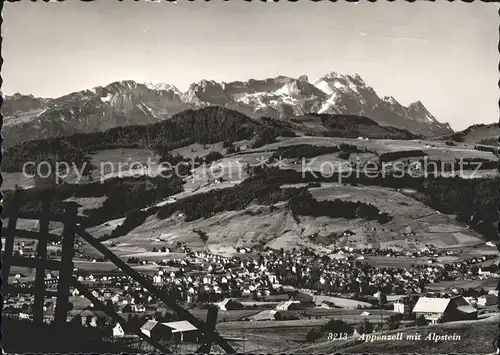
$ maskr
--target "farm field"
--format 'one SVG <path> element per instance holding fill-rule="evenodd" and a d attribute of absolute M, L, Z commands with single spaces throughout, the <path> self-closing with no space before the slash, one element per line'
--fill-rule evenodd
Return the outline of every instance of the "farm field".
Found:
<path fill-rule="evenodd" d="M 242 322 L 226 322 L 217 324 L 217 330 L 224 336 L 236 338 L 245 338 L 245 348 L 248 349 L 254 347 L 255 351 L 264 351 L 275 352 L 279 350 L 289 350 L 304 346 L 307 332 L 312 329 L 320 327 L 327 323 L 332 317 L 336 319 L 341 319 L 350 324 L 355 325 L 359 324 L 363 319 L 367 319 L 372 323 L 380 321 L 380 310 L 368 310 L 369 312 L 374 311 L 367 317 L 359 315 L 365 310 L 347 311 L 332 310 L 332 316 L 320 319 L 307 319 L 283 321 L 264 321 Z M 382 318 L 384 319 L 393 313 L 389 311 L 383 311 Z"/>
<path fill-rule="evenodd" d="M 261 157 L 269 157 L 274 151 L 280 147 L 302 144 L 307 144 L 321 146 L 336 146 L 342 144 L 352 144 L 361 149 L 365 149 L 374 153 L 353 154 L 350 161 L 359 155 L 360 160 L 378 162 L 378 158 L 375 154 L 398 151 L 421 150 L 427 154 L 429 159 L 451 161 L 462 158 L 473 159 L 483 159 L 496 161 L 496 157 L 490 152 L 476 150 L 472 143 L 458 143 L 454 146 L 448 146 L 443 141 L 423 140 L 396 140 L 380 139 L 362 140 L 350 138 L 307 136 L 282 138 L 277 142 L 252 149 L 247 149 L 238 153 L 227 156 L 223 159 L 237 159 L 245 163 L 256 164 Z M 82 183 L 120 176 L 138 176 L 146 174 L 157 175 L 159 171 L 159 156 L 148 149 L 130 148 L 96 150 L 89 154 L 90 163 L 96 167 L 90 178 L 78 176 L 78 173 L 72 172 L 61 180 L 67 183 Z M 193 144 L 173 150 L 173 154 L 179 154 L 189 159 L 206 156 L 212 151 L 224 154 L 227 150 L 221 142 L 213 144 Z M 21 172 L 14 173 L 3 173 L 3 184 L 4 190 L 13 190 L 16 185 L 27 188 L 32 187 L 34 183 L 33 178 L 26 176 Z M 333 155 L 316 158 L 313 167 L 324 161 L 334 160 L 346 164 Z M 498 172 L 492 169 L 485 171 L 480 171 L 474 176 L 498 176 Z M 248 141 L 235 142 L 235 146 L 247 146 Z M 291 166 L 295 169 L 299 168 Z"/>
<path fill-rule="evenodd" d="M 484 139 L 488 139 L 495 138 L 500 136 L 500 129 L 497 122 L 496 123 L 488 124 L 478 126 L 471 130 L 467 130 L 468 132 L 464 135 L 462 137 L 465 143 L 474 144 Z"/>
<path fill-rule="evenodd" d="M 328 341 L 321 341 L 315 344 L 298 347 L 294 349 L 288 349 L 300 353 L 331 353 L 335 352 L 346 353 L 376 353 L 380 354 L 419 353 L 433 354 L 458 353 L 492 354 L 494 335 L 497 331 L 498 315 L 487 318 L 475 321 L 468 321 L 452 322 L 422 327 L 417 327 L 401 328 L 397 330 L 385 331 L 384 334 L 389 335 L 399 333 L 403 333 L 404 340 L 378 340 L 367 342 L 363 340 L 356 340 L 352 338 L 346 341 L 340 341 L 336 342 Z M 444 340 L 436 342 L 428 340 L 424 340 L 431 332 L 440 335 L 454 335 L 460 338 L 459 340 Z M 421 340 L 406 340 L 406 335 L 421 334 Z"/>
<path fill-rule="evenodd" d="M 345 353 L 386 353 L 390 352 L 395 354 L 404 352 L 409 353 L 413 352 L 442 354 L 447 353 L 464 353 L 489 354 L 493 352 L 493 341 L 497 332 L 498 316 L 494 316 L 485 319 L 474 321 L 451 322 L 425 327 L 421 329 L 404 329 L 404 335 L 421 334 L 422 340 L 418 341 L 414 340 L 392 341 L 376 341 L 372 343 L 364 343 L 341 349 Z M 444 340 L 436 342 L 427 340 L 423 340 L 431 333 L 442 335 L 454 335 L 459 339 L 453 340 Z"/>
<path fill-rule="evenodd" d="M 373 256 L 366 256 L 364 260 L 367 263 L 373 266 L 388 268 L 405 268 L 410 269 L 414 265 L 428 265 L 432 266 L 433 265 L 428 263 L 429 258 L 424 257 L 420 258 L 397 257 Z"/>
<path fill-rule="evenodd" d="M 305 336 L 309 330 L 315 328 L 315 326 L 307 325 L 309 326 L 300 326 L 296 327 L 292 326 L 269 328 L 240 328 L 229 330 L 222 328 L 218 330 L 221 335 L 230 338 L 241 340 L 234 343 L 238 350 L 242 352 L 265 353 L 274 353 L 282 351 L 289 348 L 296 347 L 305 342 Z"/>
<path fill-rule="evenodd" d="M 2 172 L 2 190 L 5 191 L 11 190 L 15 190 L 16 186 L 25 188 L 29 188 L 34 187 L 34 179 L 25 175 L 21 172 L 14 172 L 10 173 Z"/>
<path fill-rule="evenodd" d="M 272 328 L 293 327 L 316 326 L 324 324 L 329 321 L 326 319 L 305 319 L 303 320 L 298 320 L 276 321 L 277 320 L 269 321 L 239 321 L 227 322 L 216 325 L 218 329 L 228 331 L 236 329 L 241 329 L 246 324 L 246 329 L 267 329 Z"/>
<path fill-rule="evenodd" d="M 217 321 L 219 323 L 223 323 L 237 321 L 245 317 L 249 317 L 260 312 L 260 310 L 248 309 L 244 309 L 242 310 L 219 311 Z M 193 315 L 202 320 L 206 320 L 206 315 L 207 317 L 208 310 L 204 309 L 200 309 L 196 308 L 197 309 L 190 309 L 190 311 Z"/>
<path fill-rule="evenodd" d="M 273 150 L 286 146 L 302 144 L 307 144 L 321 146 L 334 146 L 342 144 L 350 144 L 358 146 L 361 149 L 365 148 L 370 151 L 375 152 L 379 154 L 389 152 L 398 151 L 421 150 L 428 154 L 429 159 L 445 160 L 465 158 L 481 158 L 491 160 L 496 160 L 494 155 L 490 152 L 476 150 L 473 145 L 462 143 L 456 143 L 456 146 L 447 146 L 443 141 L 421 140 L 399 140 L 379 139 L 361 140 L 353 138 L 327 137 L 307 136 L 299 136 L 301 137 L 284 138 L 275 143 L 268 144 L 262 147 L 250 150 L 254 152 L 258 151 Z"/>
<path fill-rule="evenodd" d="M 413 249 L 424 247 L 427 243 L 432 244 L 439 248 L 484 244 L 483 239 L 475 232 L 456 222 L 454 216 L 443 214 L 394 189 L 372 186 L 363 186 L 359 187 L 329 183 L 324 183 L 318 188 L 309 188 L 311 193 L 318 201 L 340 199 L 354 202 L 358 201 L 374 205 L 382 211 L 394 216 L 393 220 L 383 225 L 372 222 L 354 229 L 355 235 L 342 238 L 346 241 L 353 243 L 363 242 L 368 243 L 378 243 L 379 247 L 397 246 L 403 248 Z M 417 233 L 413 238 L 403 237 L 402 232 L 407 226 Z"/>
<path fill-rule="evenodd" d="M 373 205 L 395 217 L 383 226 L 377 222 L 357 219 L 349 220 L 341 218 L 300 216 L 300 225 L 293 217 L 285 204 L 278 204 L 273 208 L 252 204 L 242 211 L 226 211 L 205 219 L 186 222 L 181 214 L 174 213 L 171 217 L 161 220 L 154 215 L 148 217 L 144 223 L 127 234 L 113 241 L 120 244 L 115 250 L 119 255 L 134 255 L 149 252 L 155 247 L 172 246 L 181 240 L 194 249 L 207 247 L 215 253 L 234 253 L 236 247 L 255 245 L 263 241 L 271 248 L 309 246 L 327 251 L 328 245 L 321 246 L 308 240 L 307 236 L 314 234 L 327 235 L 334 231 L 341 232 L 351 230 L 356 234 L 346 237 L 342 237 L 337 240 L 338 245 L 354 247 L 372 247 L 379 248 L 394 247 L 409 250 L 421 249 L 427 244 L 432 244 L 439 248 L 463 248 L 469 246 L 484 245 L 484 240 L 475 232 L 456 222 L 454 216 L 442 214 L 406 195 L 393 189 L 371 186 L 358 187 L 324 182 L 320 188 L 310 188 L 311 195 L 319 201 L 339 199 L 346 201 L 359 201 Z M 123 219 L 117 219 L 89 229 L 91 233 L 97 237 L 107 234 L 122 223 Z M 413 263 L 424 263 L 428 260 L 398 260 L 391 258 L 377 259 L 373 262 L 383 262 L 391 266 L 409 266 Z M 206 245 L 193 230 L 202 230 L 209 236 Z M 414 237 L 403 237 L 403 232 L 408 226 L 417 233 Z M 162 255 L 151 255 L 141 254 L 151 261 Z M 282 187 L 299 187 L 304 185 L 298 184 Z M 451 262 L 444 259 L 437 262 Z M 186 195 L 192 193 L 182 192 Z"/>
<path fill-rule="evenodd" d="M 117 226 L 122 224 L 125 219 L 125 217 L 121 218 L 120 218 L 113 220 L 108 221 L 100 225 L 98 225 L 93 227 L 87 228 L 87 232 L 88 232 L 96 238 L 100 238 L 105 235 L 109 235 Z"/>
<path fill-rule="evenodd" d="M 174 156 L 180 155 L 188 159 L 193 159 L 199 157 L 203 157 L 207 156 L 211 152 L 218 152 L 224 155 L 228 149 L 223 147 L 223 142 L 219 142 L 214 144 L 200 144 L 196 143 L 179 148 L 172 150 L 171 154 Z"/>
<path fill-rule="evenodd" d="M 139 167 L 147 167 L 146 171 L 142 172 L 145 174 L 150 171 L 152 175 L 158 174 L 159 158 L 155 153 L 146 149 L 120 148 L 118 149 L 106 149 L 93 152 L 90 156 L 90 163 L 97 168 L 92 173 L 92 178 L 95 180 L 129 176 L 133 174 L 141 175 Z"/>
<path fill-rule="evenodd" d="M 498 282 L 498 278 L 487 278 L 489 279 L 477 280 L 465 280 L 447 281 L 443 281 L 431 284 L 425 286 L 430 290 L 443 290 L 453 288 L 483 288 L 486 290 L 492 290 L 497 288 Z"/>
<path fill-rule="evenodd" d="M 82 216 L 85 215 L 84 210 L 89 209 L 97 209 L 103 206 L 104 202 L 108 199 L 105 195 L 100 197 L 94 197 L 74 198 L 74 197 L 66 199 L 64 202 L 75 202 L 79 205 L 78 210 L 78 215 Z"/>
<path fill-rule="evenodd" d="M 340 307 L 346 309 L 357 309 L 358 307 L 363 308 L 371 307 L 370 303 L 344 298 L 335 297 L 329 296 L 325 296 L 317 295 L 315 296 L 314 297 L 314 302 L 318 305 L 326 301 L 331 302 L 335 304 L 335 306 Z M 362 311 L 357 312 L 360 313 L 364 311 Z"/>

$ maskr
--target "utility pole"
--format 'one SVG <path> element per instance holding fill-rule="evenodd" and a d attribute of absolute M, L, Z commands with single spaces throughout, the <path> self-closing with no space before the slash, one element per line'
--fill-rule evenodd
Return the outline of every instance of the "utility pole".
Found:
<path fill-rule="evenodd" d="M 381 330 L 383 333 L 383 323 L 382 308 L 382 303 L 380 306 L 380 318 Z"/>
<path fill-rule="evenodd" d="M 381 324 L 381 332 L 383 332 L 383 315 L 382 311 L 383 305 L 385 305 L 387 302 L 387 298 L 384 292 L 380 291 L 379 295 L 380 307 L 380 317 L 381 321 L 380 326 Z"/>
<path fill-rule="evenodd" d="M 242 335 L 243 341 L 243 353 L 245 353 L 245 328 L 243 328 L 243 337 Z"/>

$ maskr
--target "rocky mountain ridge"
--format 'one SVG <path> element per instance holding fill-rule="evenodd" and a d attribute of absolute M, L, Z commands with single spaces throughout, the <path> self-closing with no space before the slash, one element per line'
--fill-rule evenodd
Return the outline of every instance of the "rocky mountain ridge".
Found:
<path fill-rule="evenodd" d="M 204 80 L 191 84 L 186 92 L 182 92 L 173 85 L 167 84 L 138 83 L 129 79 L 51 99 L 18 94 L 5 97 L 2 112 L 4 119 L 3 133 L 5 145 L 9 146 L 23 141 L 57 136 L 100 131 L 119 126 L 148 124 L 167 119 L 174 114 L 185 110 L 217 105 L 236 110 L 255 118 L 267 116 L 272 118 L 285 120 L 310 113 L 331 114 L 352 114 L 370 117 L 380 124 L 408 130 L 416 134 L 431 136 L 453 133 L 451 127 L 446 123 L 440 123 L 425 107 L 419 100 L 406 107 L 392 97 L 379 97 L 373 88 L 367 85 L 359 75 L 343 75 L 332 72 L 311 83 L 305 75 L 295 78 L 281 76 L 261 80 L 235 81 L 229 83 Z"/>

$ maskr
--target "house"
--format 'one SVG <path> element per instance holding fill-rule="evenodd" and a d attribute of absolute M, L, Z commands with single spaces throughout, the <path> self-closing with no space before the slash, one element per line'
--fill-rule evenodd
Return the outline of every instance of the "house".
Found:
<path fill-rule="evenodd" d="M 394 312 L 397 313 L 404 314 L 408 312 L 409 312 L 410 308 L 408 304 L 403 301 L 398 300 L 394 302 Z"/>
<path fill-rule="evenodd" d="M 84 310 L 84 311 L 80 313 L 81 318 L 84 325 L 92 327 L 97 327 L 98 325 L 99 320 L 105 323 L 108 317 L 105 312 L 97 310 Z"/>
<path fill-rule="evenodd" d="M 477 301 L 478 300 L 474 297 L 464 297 L 464 298 L 471 306 L 476 307 L 478 306 Z"/>
<path fill-rule="evenodd" d="M 274 319 L 279 320 L 298 320 L 299 318 L 297 312 L 293 311 L 277 311 L 274 315 Z"/>
<path fill-rule="evenodd" d="M 306 304 L 309 304 L 314 303 L 314 298 L 312 295 L 301 292 L 298 292 L 294 297 L 294 299 Z"/>
<path fill-rule="evenodd" d="M 172 322 L 160 323 L 154 320 L 148 320 L 141 328 L 141 332 L 146 335 L 153 339 L 171 341 L 199 341 L 201 334 L 197 328 L 188 321 L 180 321 Z"/>
<path fill-rule="evenodd" d="M 153 277 L 153 283 L 158 284 L 162 282 L 162 277 L 160 275 L 156 275 L 154 276 Z"/>
<path fill-rule="evenodd" d="M 317 307 L 315 308 L 311 308 L 305 311 L 304 315 L 310 318 L 314 318 L 318 319 L 325 318 L 330 318 L 334 315 L 333 310 L 329 308 Z"/>
<path fill-rule="evenodd" d="M 153 320 L 149 320 L 141 327 L 140 331 L 147 336 L 151 338 L 152 336 L 152 331 L 156 326 L 158 323 L 157 321 Z"/>
<path fill-rule="evenodd" d="M 122 307 L 121 312 L 124 313 L 132 313 L 132 307 L 128 304 L 126 304 Z"/>
<path fill-rule="evenodd" d="M 452 315 L 452 320 L 466 320 L 477 319 L 478 315 L 477 309 L 469 304 L 463 297 L 459 296 L 459 297 L 452 298 L 450 302 L 453 310 Z"/>
<path fill-rule="evenodd" d="M 461 296 L 450 298 L 438 298 L 420 297 L 413 309 L 413 313 L 415 313 L 417 317 L 423 316 L 427 322 L 434 324 L 440 322 L 464 320 L 477 319 L 477 310 L 473 307 Z"/>
<path fill-rule="evenodd" d="M 183 341 L 193 341 L 197 342 L 200 340 L 201 334 L 197 328 L 188 321 L 177 321 L 175 322 L 161 323 L 161 326 L 165 328 L 165 335 L 168 340 Z"/>
<path fill-rule="evenodd" d="M 299 304 L 300 302 L 301 301 L 289 300 L 287 301 L 281 302 L 276 306 L 276 310 L 279 311 L 287 311 L 292 308 L 291 306 L 295 304 Z"/>
<path fill-rule="evenodd" d="M 228 298 L 227 298 L 215 304 L 221 311 L 235 310 L 239 310 L 244 308 L 244 306 L 239 302 L 235 300 Z"/>
<path fill-rule="evenodd" d="M 132 304 L 131 307 L 133 312 L 144 312 L 146 311 L 146 307 L 143 305 Z"/>
<path fill-rule="evenodd" d="M 20 312 L 19 315 L 18 315 L 20 319 L 31 319 L 32 317 L 31 315 L 26 313 Z"/>
<path fill-rule="evenodd" d="M 250 317 L 250 320 L 253 321 L 264 321 L 275 320 L 275 314 L 278 313 L 274 310 L 264 310 Z"/>
<path fill-rule="evenodd" d="M 122 337 L 126 334 L 125 333 L 120 323 L 118 323 L 113 327 L 112 331 L 113 333 L 113 337 Z"/>
<path fill-rule="evenodd" d="M 478 306 L 483 307 L 495 305 L 498 303 L 498 296 L 494 294 L 487 294 L 483 296 L 482 296 L 477 299 L 477 302 Z"/>
<path fill-rule="evenodd" d="M 116 294 L 111 297 L 111 301 L 115 304 L 117 304 L 120 300 L 120 295 Z"/>

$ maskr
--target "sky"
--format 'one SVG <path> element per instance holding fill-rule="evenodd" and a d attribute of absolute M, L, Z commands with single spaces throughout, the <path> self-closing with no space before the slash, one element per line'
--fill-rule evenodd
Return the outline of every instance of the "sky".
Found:
<path fill-rule="evenodd" d="M 282 75 L 296 77 L 306 74 L 311 82 L 332 71 L 342 74 L 358 74 L 381 96 L 390 95 L 406 105 L 419 99 L 440 122 L 449 122 L 454 129 L 463 129 L 472 124 L 499 122 L 498 53 L 498 37 L 499 17 L 495 4 L 436 1 L 438 3 L 377 2 L 373 3 L 323 2 L 316 3 L 309 1 L 272 3 L 232 1 L 161 3 L 105 0 L 87 3 L 75 0 L 60 3 L 28 2 L 4 3 L 2 32 L 3 40 L 2 93 L 11 95 L 17 92 L 44 97 L 54 97 L 120 80 L 173 84 L 183 91 L 193 82 L 203 79 L 229 82 L 236 80 L 261 79 Z"/>

